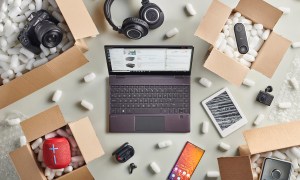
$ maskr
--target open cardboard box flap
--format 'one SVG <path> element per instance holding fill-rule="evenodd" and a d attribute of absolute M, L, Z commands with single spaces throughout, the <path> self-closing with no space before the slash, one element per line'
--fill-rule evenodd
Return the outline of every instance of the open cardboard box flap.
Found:
<path fill-rule="evenodd" d="M 54 59 L 38 68 L 32 70 L 32 71 L 28 72 L 22 76 L 15 79 L 9 83 L 1 86 L 0 89 L 0 109 L 5 107 L 10 104 L 17 101 L 41 88 L 42 88 L 64 76 L 68 74 L 76 69 L 81 66 L 87 63 L 88 61 L 82 53 L 78 47 L 75 46 L 70 49 Z"/>
<path fill-rule="evenodd" d="M 292 122 L 276 125 L 260 128 L 258 128 L 250 130 L 244 132 L 244 136 L 248 146 L 251 154 L 254 154 L 281 149 L 300 145 L 300 135 L 299 131 L 300 127 L 300 121 L 294 121 L 296 122 Z"/>
<path fill-rule="evenodd" d="M 253 63 L 252 68 L 259 72 L 260 72 L 270 78 L 272 77 L 281 61 L 287 50 L 290 46 L 292 42 L 274 32 L 272 32 L 269 37 L 267 41 L 266 40 L 258 55 L 255 62 Z"/>
<path fill-rule="evenodd" d="M 34 116 L 33 117 L 22 122 L 21 121 L 21 126 L 24 134 L 26 137 L 28 142 L 32 141 L 42 136 L 59 128 L 65 125 L 66 125 L 65 121 L 61 112 L 58 106 L 55 106 L 51 108 Z"/>
<path fill-rule="evenodd" d="M 9 154 L 12 161 L 19 175 L 22 179 L 23 180 L 47 180 L 47 179 L 42 173 L 36 164 L 35 158 L 30 146 L 29 145 L 25 145 L 10 153 Z"/>
<path fill-rule="evenodd" d="M 262 0 L 240 0 L 235 10 L 239 12 L 254 21 L 254 22 L 263 24 L 264 26 L 265 27 L 272 30 L 280 18 L 282 16 L 283 12 L 273 6 Z"/>
<path fill-rule="evenodd" d="M 75 41 L 75 44 L 81 51 L 82 52 L 84 53 L 88 51 L 88 46 L 85 41 L 84 39 L 79 39 Z"/>
<path fill-rule="evenodd" d="M 218 162 L 219 166 L 220 174 L 222 178 L 222 180 L 253 180 L 253 177 L 251 169 L 251 164 L 249 156 L 241 156 L 239 157 L 224 157 L 218 158 Z"/>
<path fill-rule="evenodd" d="M 78 145 L 85 161 L 87 163 L 88 163 L 97 158 L 105 154 L 104 153 L 104 152 L 97 137 L 95 132 L 89 119 L 90 118 L 84 118 L 75 122 L 69 123 L 69 126 Z"/>
<path fill-rule="evenodd" d="M 239 151 L 239 155 L 242 156 L 250 156 L 251 155 L 248 145 L 241 145 L 241 147 L 240 145 L 238 149 Z"/>
<path fill-rule="evenodd" d="M 86 8 L 82 0 L 56 0 L 57 3 L 61 12 L 65 19 L 70 29 L 75 40 L 81 39 L 87 37 L 98 35 L 99 33 L 95 25 Z"/>
<path fill-rule="evenodd" d="M 237 85 L 241 85 L 244 79 L 248 73 L 250 69 L 237 62 L 233 60 L 228 56 L 217 50 L 218 49 L 213 48 L 207 60 L 205 61 L 204 66 L 206 68 L 213 72 L 232 83 Z"/>
<path fill-rule="evenodd" d="M 222 29 L 228 18 L 231 13 L 232 9 L 217 0 L 213 0 L 213 1 L 205 15 L 202 20 L 202 21 L 198 27 L 196 33 L 195 31 L 195 36 L 197 36 L 203 39 L 209 43 L 213 45 L 214 45 Z"/>
<path fill-rule="evenodd" d="M 70 173 L 64 175 L 58 178 L 55 179 L 57 180 L 94 180 L 93 176 L 92 175 L 88 169 L 86 165 L 84 166 L 83 166 L 75 170 Z"/>
<path fill-rule="evenodd" d="M 35 69 L 27 73 L 22 76 L 15 79 L 9 83 L 1 86 L 0 89 L 0 109 L 1 109 L 23 98 L 55 81 L 73 71 L 88 62 L 83 53 L 88 50 L 86 43 L 82 40 L 83 38 L 97 35 L 99 33 L 84 4 L 82 0 L 56 0 L 57 3 L 71 31 L 73 36 L 76 41 L 73 47 L 57 57 L 46 64 Z"/>

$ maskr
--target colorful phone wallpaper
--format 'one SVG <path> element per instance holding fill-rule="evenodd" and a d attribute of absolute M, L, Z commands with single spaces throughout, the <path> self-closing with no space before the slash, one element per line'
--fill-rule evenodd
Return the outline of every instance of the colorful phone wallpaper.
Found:
<path fill-rule="evenodd" d="M 196 146 L 189 142 L 187 142 L 181 154 L 171 172 L 169 175 L 168 180 L 189 180 L 194 172 L 201 159 L 205 152 L 204 150 Z"/>

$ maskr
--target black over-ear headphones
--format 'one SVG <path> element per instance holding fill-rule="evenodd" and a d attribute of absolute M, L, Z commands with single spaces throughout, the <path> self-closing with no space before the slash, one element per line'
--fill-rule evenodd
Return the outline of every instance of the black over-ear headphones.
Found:
<path fill-rule="evenodd" d="M 106 0 L 104 6 L 104 13 L 107 20 L 114 30 L 125 35 L 126 36 L 131 39 L 139 39 L 147 35 L 149 30 L 149 29 L 153 29 L 157 28 L 162 25 L 162 24 L 164 20 L 164 15 L 162 11 L 156 4 L 148 2 L 150 1 L 148 0 L 142 0 L 142 6 L 140 9 L 139 14 L 139 18 L 133 17 L 126 18 L 123 22 L 122 26 L 120 27 L 116 26 L 113 22 L 111 16 L 111 6 L 114 1 L 115 0 Z"/>

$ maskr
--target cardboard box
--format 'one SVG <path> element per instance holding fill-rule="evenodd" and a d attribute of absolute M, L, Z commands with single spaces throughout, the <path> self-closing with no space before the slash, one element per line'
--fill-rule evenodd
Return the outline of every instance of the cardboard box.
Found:
<path fill-rule="evenodd" d="M 86 164 L 87 164 L 95 159 L 104 155 L 104 152 L 90 121 L 87 117 L 71 123 L 66 123 L 60 110 L 58 106 L 55 106 L 41 113 L 36 115 L 29 119 L 21 122 L 21 126 L 25 136 L 26 136 L 28 142 L 27 145 L 21 147 L 14 151 L 9 154 L 16 169 L 19 175 L 22 180 L 45 180 L 47 179 L 44 174 L 44 172 L 40 166 L 40 162 L 37 161 L 36 156 L 32 150 L 30 144 L 32 142 L 44 135 L 62 127 L 67 126 L 70 128 L 81 152 Z M 87 167 L 87 165 L 85 165 L 69 173 L 56 179 L 63 180 L 90 180 L 94 179 Z"/>
<path fill-rule="evenodd" d="M 274 7 L 262 0 L 240 0 L 235 9 L 232 9 L 218 1 L 214 0 L 202 20 L 195 34 L 196 35 L 212 45 L 210 49 L 210 53 L 204 64 L 204 67 L 230 82 L 236 85 L 241 85 L 244 79 L 250 70 L 253 69 L 261 73 L 270 78 L 272 77 L 285 53 L 290 46 L 291 42 L 274 32 L 273 29 L 283 13 L 278 9 Z M 218 38 L 218 36 L 230 15 L 235 12 L 239 12 L 244 16 L 256 23 L 263 24 L 265 28 L 272 30 L 271 34 L 258 53 L 256 60 L 252 65 L 250 69 L 229 57 L 213 47 Z"/>
<path fill-rule="evenodd" d="M 16 101 L 21 99 L 57 80 L 62 77 L 68 74 L 88 62 L 83 53 L 87 51 L 87 46 L 82 38 L 98 35 L 99 33 L 84 4 L 82 0 L 56 0 L 57 3 L 67 23 L 76 42 L 74 46 L 57 57 L 50 61 L 46 64 L 32 70 L 6 84 L 0 86 L 0 109 L 1 109 Z"/>
<path fill-rule="evenodd" d="M 300 146 L 300 131 L 299 133 L 300 126 L 300 122 L 298 121 L 293 122 L 254 129 L 243 132 L 247 145 L 243 145 L 239 147 L 240 156 L 234 157 L 226 157 L 218 158 L 219 167 L 222 180 L 253 180 L 251 165 L 250 156 L 255 154 L 260 153 L 282 149 L 296 146 Z"/>

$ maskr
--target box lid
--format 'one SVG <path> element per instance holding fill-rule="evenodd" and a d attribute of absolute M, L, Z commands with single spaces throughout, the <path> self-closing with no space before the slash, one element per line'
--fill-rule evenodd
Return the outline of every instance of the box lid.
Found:
<path fill-rule="evenodd" d="M 90 121 L 88 117 L 82 119 L 75 122 L 69 123 L 69 126 L 78 145 L 84 159 L 86 163 L 88 163 L 95 159 L 104 155 L 104 152 L 102 147 L 98 139 Z"/>
<path fill-rule="evenodd" d="M 239 151 L 239 155 L 242 156 L 248 156 L 252 154 L 250 153 L 248 145 L 241 145 L 241 147 L 240 145 L 238 149 Z"/>
<path fill-rule="evenodd" d="M 91 17 L 84 4 L 82 0 L 56 0 L 57 3 L 61 12 L 65 19 L 70 29 L 75 40 L 97 35 L 99 33 Z"/>
<path fill-rule="evenodd" d="M 273 6 L 262 0 L 240 0 L 235 10 L 239 12 L 243 15 L 258 23 L 265 25 L 263 26 L 269 29 L 273 29 L 276 24 L 280 18 L 282 16 L 283 12 Z"/>
<path fill-rule="evenodd" d="M 214 48 L 211 52 L 204 64 L 204 67 L 210 70 L 228 81 L 236 85 L 241 85 L 243 81 L 250 69 L 237 62 L 221 52 Z"/>
<path fill-rule="evenodd" d="M 86 165 L 84 166 L 83 166 L 75 170 L 70 173 L 64 175 L 58 178 L 55 179 L 57 180 L 94 180 L 94 179 L 92 175 L 88 169 Z"/>
<path fill-rule="evenodd" d="M 32 151 L 29 145 L 27 143 L 27 145 L 17 149 L 14 151 L 9 153 L 11 159 L 18 173 L 19 177 L 23 180 L 45 180 L 47 179 L 44 175 L 40 170 L 36 163 L 33 152 Z"/>
<path fill-rule="evenodd" d="M 255 62 L 253 63 L 252 68 L 265 75 L 270 78 L 272 77 L 280 63 L 287 50 L 290 46 L 292 42 L 274 32 L 272 32 L 269 37 L 260 50 Z"/>
<path fill-rule="evenodd" d="M 223 180 L 253 180 L 253 176 L 252 174 L 250 157 L 248 156 L 240 156 L 238 157 L 226 157 L 218 158 L 218 161 L 221 178 Z"/>
<path fill-rule="evenodd" d="M 59 128 L 65 125 L 66 125 L 65 121 L 61 112 L 58 106 L 55 106 L 51 108 L 32 117 L 20 123 L 24 134 L 26 137 L 28 142 L 32 141 L 42 136 Z"/>
<path fill-rule="evenodd" d="M 217 0 L 213 0 L 213 1 L 208 10 L 202 19 L 202 20 L 195 33 L 195 36 L 197 36 L 203 39 L 209 43 L 213 45 L 214 45 L 217 40 L 218 36 L 231 13 L 232 9 Z"/>
<path fill-rule="evenodd" d="M 76 45 L 57 57 L 46 64 L 34 69 L 31 71 L 15 79 L 9 83 L 4 85 L 0 87 L 0 109 L 5 107 L 10 104 L 36 91 L 37 90 L 42 88 L 64 76 L 73 71 L 79 67 L 87 63 L 88 61 Z"/>
<path fill-rule="evenodd" d="M 84 39 L 79 39 L 75 41 L 75 43 L 77 46 L 77 48 L 78 46 L 80 50 L 84 53 L 88 51 L 88 46 L 85 41 Z"/>
<path fill-rule="evenodd" d="M 293 122 L 276 125 L 248 130 L 243 133 L 251 154 L 255 154 L 280 149 L 296 146 L 300 145 L 300 135 L 299 131 L 300 127 L 300 121 L 295 121 Z"/>

